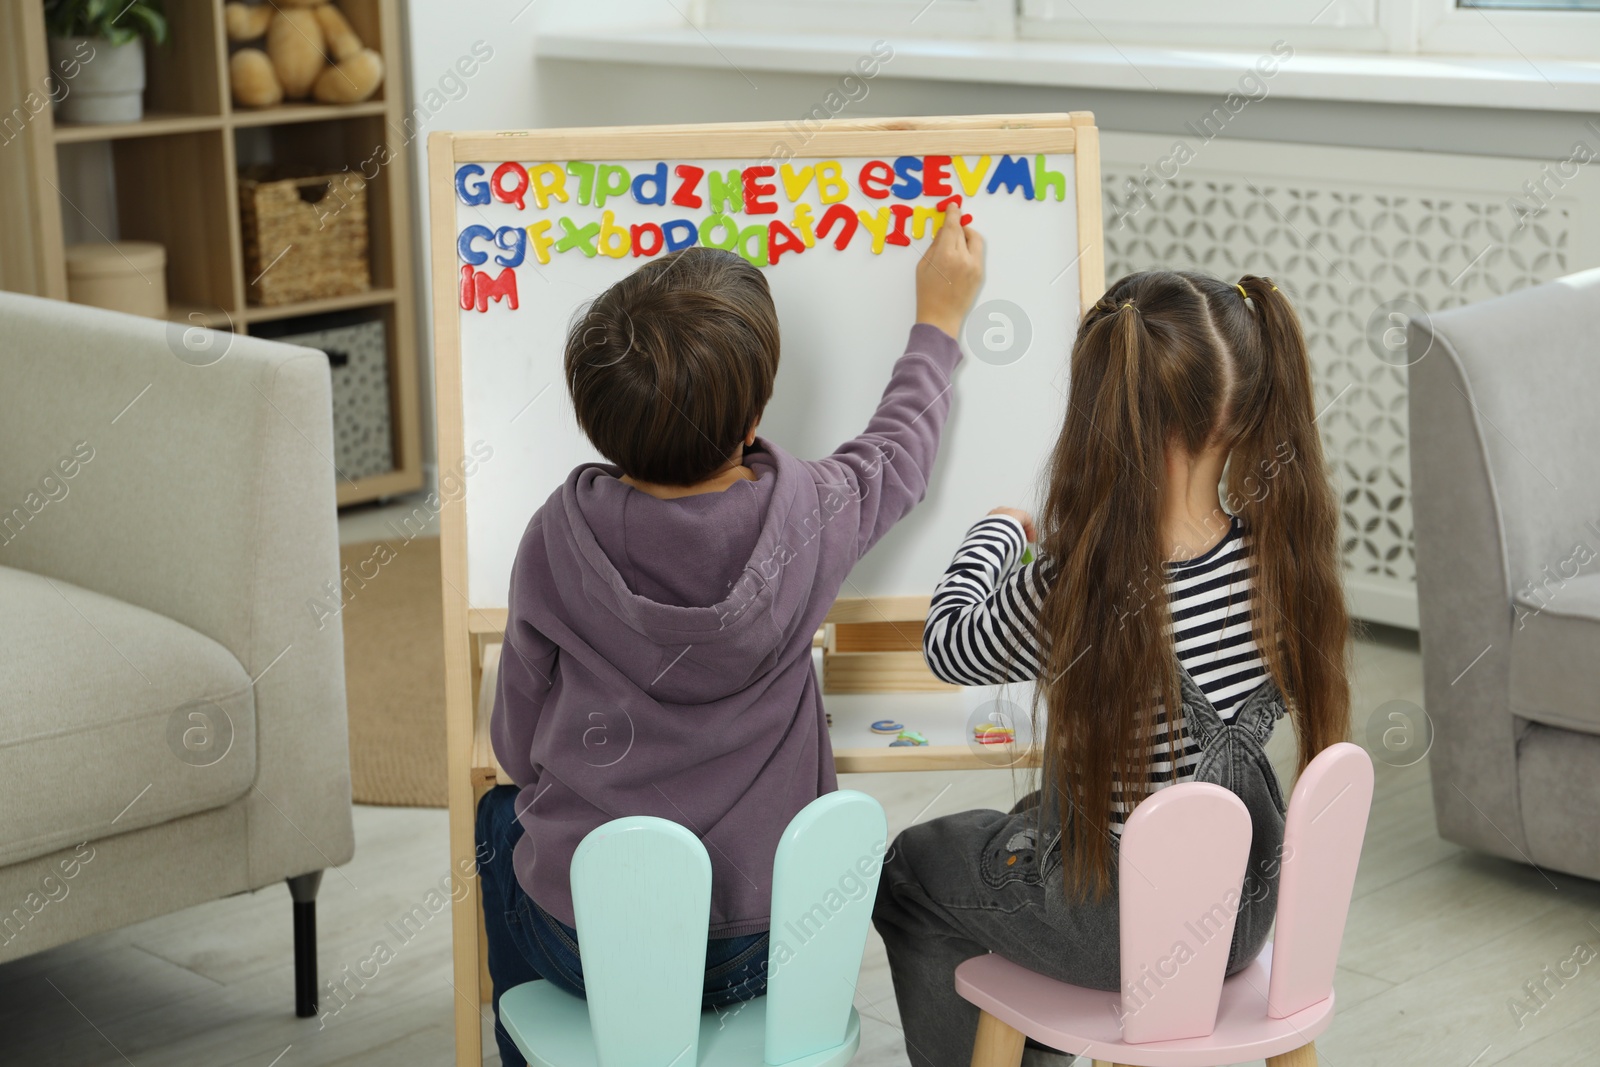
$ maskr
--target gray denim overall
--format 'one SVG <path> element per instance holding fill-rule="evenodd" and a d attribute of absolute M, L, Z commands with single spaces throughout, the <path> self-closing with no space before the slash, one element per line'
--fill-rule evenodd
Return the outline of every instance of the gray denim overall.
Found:
<path fill-rule="evenodd" d="M 1093 903 L 1069 901 L 1065 898 L 1059 808 L 1049 787 L 1028 796 L 1010 812 L 975 810 L 930 820 L 902 831 L 886 855 L 873 919 L 886 945 L 908 1053 L 913 1067 L 958 1067 L 969 1063 L 979 1010 L 954 992 L 953 971 L 965 959 L 992 951 L 1045 975 L 1083 987 L 1112 991 L 1121 988 L 1116 851 L 1112 863 L 1113 892 Z M 1253 839 L 1229 956 L 1228 974 L 1244 969 L 1264 947 L 1275 913 L 1286 804 L 1263 745 L 1286 708 L 1277 687 L 1268 679 L 1245 699 L 1232 721 L 1225 724 L 1182 665 L 1178 667 L 1186 728 L 1203 750 L 1194 779 L 1227 787 L 1244 801 L 1253 822 Z M 1069 1059 L 1030 1053 L 1029 1061 L 1060 1064 Z"/>

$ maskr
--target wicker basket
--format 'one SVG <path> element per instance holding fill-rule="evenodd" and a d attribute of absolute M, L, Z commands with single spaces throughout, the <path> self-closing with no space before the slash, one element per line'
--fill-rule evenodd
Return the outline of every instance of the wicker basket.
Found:
<path fill-rule="evenodd" d="M 262 169 L 242 171 L 239 186 L 246 277 L 250 304 L 271 306 L 326 298 L 367 291 L 372 287 L 369 259 L 366 185 L 362 178 L 349 172 L 293 175 Z"/>

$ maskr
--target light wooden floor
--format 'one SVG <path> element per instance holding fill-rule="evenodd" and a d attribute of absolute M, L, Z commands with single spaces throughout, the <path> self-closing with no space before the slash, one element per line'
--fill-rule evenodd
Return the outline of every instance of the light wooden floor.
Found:
<path fill-rule="evenodd" d="M 393 927 L 448 876 L 444 811 L 365 808 L 356 809 L 357 856 L 349 866 L 326 876 L 318 903 L 323 979 L 364 970 L 370 979 L 348 979 L 343 1007 L 324 996 L 325 1019 L 296 1020 L 293 1015 L 289 896 L 282 886 L 217 902 L 0 966 L 0 1065 L 186 1067 L 446 1064 L 452 1062 L 448 919 L 442 911 L 405 939 Z M 1600 886 L 1467 852 L 1440 840 L 1434 831 L 1427 764 L 1406 768 L 1378 765 L 1377 792 L 1338 975 L 1339 1014 L 1319 1046 L 1324 1067 L 1488 1067 L 1549 1067 L 1600 1062 Z M 912 821 L 974 806 L 1010 806 L 1014 786 L 1007 772 L 853 776 L 845 781 L 882 799 L 894 830 Z M 1372 709 L 1393 698 L 1421 703 L 1420 667 L 1414 640 L 1388 632 L 1357 644 L 1357 741 Z M 860 982 L 864 1067 L 906 1063 L 882 947 L 874 934 Z M 1270 748 L 1284 775 L 1293 757 L 1292 735 L 1281 729 Z M 1564 984 L 1549 978 L 1583 944 L 1588 961 Z M 1510 1006 L 1516 1001 L 1538 1010 L 1518 1021 Z M 1547 991 L 1534 1001 L 1523 984 L 1543 981 Z M 347 522 L 347 536 L 382 536 Z M 371 964 L 381 942 L 393 958 Z"/>

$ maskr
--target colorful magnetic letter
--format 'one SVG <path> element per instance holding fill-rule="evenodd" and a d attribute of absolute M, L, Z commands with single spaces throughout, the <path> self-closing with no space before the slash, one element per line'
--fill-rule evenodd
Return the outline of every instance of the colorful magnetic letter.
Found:
<path fill-rule="evenodd" d="M 566 252 L 576 248 L 589 258 L 594 257 L 597 253 L 595 242 L 601 227 L 599 222 L 593 222 L 580 228 L 568 217 L 563 216 L 558 220 L 564 235 L 558 239 L 554 247 L 557 252 Z"/>
<path fill-rule="evenodd" d="M 612 164 L 601 164 L 598 169 L 595 193 L 594 206 L 603 207 L 607 199 L 619 196 L 629 191 L 631 179 L 628 170 L 623 166 Z"/>
<path fill-rule="evenodd" d="M 987 193 L 994 194 L 1003 184 L 1009 192 L 1015 192 L 1020 188 L 1025 199 L 1033 199 L 1033 185 L 1032 174 L 1024 158 L 1005 155 L 995 167 L 994 172 L 987 186 Z"/>
<path fill-rule="evenodd" d="M 816 164 L 816 182 L 820 202 L 825 205 L 835 204 L 845 199 L 849 190 L 848 184 L 842 176 L 842 167 L 838 161 L 824 161 Z"/>
<path fill-rule="evenodd" d="M 661 226 L 651 222 L 635 225 L 630 226 L 631 242 L 631 252 L 634 257 L 645 256 L 653 256 L 661 251 L 664 246 L 665 240 Z M 646 237 L 650 238 L 647 248 Z M 663 181 L 664 179 L 664 163 L 663 166 Z"/>
<path fill-rule="evenodd" d="M 674 252 L 695 244 L 698 238 L 698 231 L 693 221 L 686 219 L 674 219 L 661 224 L 668 252 Z"/>
<path fill-rule="evenodd" d="M 481 181 L 469 185 L 469 179 L 476 178 L 481 179 L 485 172 L 482 166 L 474 163 L 467 163 L 458 168 L 456 172 L 456 188 L 458 196 L 462 203 L 471 206 L 480 206 L 488 204 L 491 198 L 487 182 Z"/>
<path fill-rule="evenodd" d="M 875 213 L 862 209 L 857 212 L 860 222 L 872 236 L 871 250 L 875 254 L 881 254 L 884 248 L 890 221 L 890 212 L 888 208 L 879 208 Z"/>
<path fill-rule="evenodd" d="M 811 181 L 815 170 L 813 166 L 807 166 L 797 171 L 788 163 L 783 163 L 778 171 L 787 196 L 791 203 L 798 201 Z"/>
<path fill-rule="evenodd" d="M 522 164 L 512 161 L 502 163 L 494 172 L 490 182 L 490 189 L 495 198 L 505 203 L 514 204 L 520 210 L 525 209 L 524 198 L 529 186 L 529 176 Z M 509 190 L 504 183 L 507 175 L 514 180 Z"/>
<path fill-rule="evenodd" d="M 890 191 L 897 197 L 903 199 L 915 199 L 923 193 L 923 183 L 920 176 L 923 164 L 920 158 L 913 156 L 901 156 L 896 159 L 892 168 L 899 179 Z"/>
<path fill-rule="evenodd" d="M 503 267 L 513 268 L 521 265 L 525 259 L 527 243 L 527 233 L 522 227 L 502 226 L 494 232 L 494 243 L 504 254 L 496 255 L 495 263 Z"/>
<path fill-rule="evenodd" d="M 569 195 L 565 185 L 566 172 L 557 164 L 545 163 L 532 168 L 529 172 L 532 183 L 532 189 L 537 206 L 541 209 L 548 208 L 551 198 L 563 203 L 569 202 Z"/>
<path fill-rule="evenodd" d="M 984 155 L 979 158 L 975 169 L 968 169 L 966 158 L 961 156 L 955 157 L 953 161 L 957 177 L 965 194 L 969 197 L 977 193 L 992 162 L 990 156 Z"/>
<path fill-rule="evenodd" d="M 507 268 L 492 280 L 486 272 L 476 271 L 474 277 L 474 289 L 476 308 L 479 312 L 486 312 L 489 300 L 500 302 L 503 298 L 509 308 L 513 310 L 519 308 L 515 269 Z"/>
<path fill-rule="evenodd" d="M 699 229 L 699 237 L 701 245 L 733 251 L 739 243 L 739 228 L 735 221 L 724 214 L 717 213 L 709 216 L 701 222 Z M 712 234 L 721 228 L 722 236 L 713 241 Z"/>
<path fill-rule="evenodd" d="M 963 205 L 963 199 L 960 194 L 956 194 L 941 201 L 936 205 L 936 209 L 943 214 L 952 203 L 959 208 Z M 971 224 L 972 218 L 971 214 L 961 214 L 960 221 L 963 226 Z"/>
<path fill-rule="evenodd" d="M 834 246 L 839 250 L 845 250 L 860 224 L 858 216 L 848 205 L 841 203 L 834 203 L 823 215 L 816 228 L 816 236 L 821 239 L 826 239 L 836 222 L 840 225 L 840 231 Z"/>
<path fill-rule="evenodd" d="M 795 205 L 792 225 L 799 233 L 807 248 L 815 247 L 815 236 L 812 224 L 812 207 L 804 202 Z"/>
<path fill-rule="evenodd" d="M 770 199 L 776 192 L 776 185 L 769 181 L 764 182 L 760 179 L 774 176 L 774 167 L 767 165 L 759 165 L 746 168 L 743 172 L 743 187 L 742 194 L 745 213 L 753 214 L 776 214 L 778 209 L 777 204 Z"/>
<path fill-rule="evenodd" d="M 548 235 L 552 222 L 547 218 L 538 220 L 526 226 L 526 231 L 533 245 L 535 256 L 539 263 L 547 265 L 550 261 L 550 249 L 556 240 Z"/>
<path fill-rule="evenodd" d="M 892 230 L 886 237 L 887 243 L 904 247 L 910 244 L 910 238 L 906 231 L 906 227 L 914 212 L 913 206 L 902 204 L 893 204 L 889 209 L 893 215 L 894 223 Z"/>
<path fill-rule="evenodd" d="M 702 198 L 694 191 L 704 173 L 704 169 L 688 164 L 679 164 L 674 169 L 675 175 L 681 180 L 678 188 L 672 196 L 672 203 L 678 206 L 689 208 L 700 208 L 703 204 Z"/>
<path fill-rule="evenodd" d="M 664 205 L 666 200 L 667 176 L 667 167 L 665 162 L 658 162 L 654 169 L 640 174 L 634 178 L 632 185 L 632 194 L 637 203 L 644 204 Z M 653 182 L 653 192 L 648 194 L 643 190 Z"/>
<path fill-rule="evenodd" d="M 628 254 L 632 242 L 628 230 L 615 224 L 615 214 L 609 209 L 602 212 L 598 242 L 599 251 L 605 255 L 614 258 L 622 258 Z"/>
<path fill-rule="evenodd" d="M 1034 184 L 1036 199 L 1045 200 L 1047 190 L 1054 190 L 1056 202 L 1065 200 L 1065 177 L 1063 172 L 1047 169 L 1045 155 L 1040 154 L 1035 156 Z"/>
<path fill-rule="evenodd" d="M 773 220 L 769 225 L 770 233 L 769 240 L 770 262 L 775 266 L 783 254 L 788 252 L 803 253 L 808 245 L 792 231 L 788 225 L 778 220 Z"/>
<path fill-rule="evenodd" d="M 580 205 L 589 205 L 592 199 L 595 173 L 595 165 L 585 161 L 568 161 L 566 169 L 567 173 L 578 178 L 579 186 L 577 201 Z"/>
<path fill-rule="evenodd" d="M 488 226 L 470 225 L 463 228 L 458 237 L 458 256 L 464 263 L 476 266 L 483 264 L 488 258 L 488 253 L 473 249 L 472 242 L 479 239 L 492 239 L 493 233 Z"/>
<path fill-rule="evenodd" d="M 924 162 L 924 178 L 923 191 L 926 196 L 943 197 L 951 195 L 953 191 L 949 183 L 950 177 L 948 170 L 952 161 L 950 156 L 927 156 Z"/>
<path fill-rule="evenodd" d="M 769 230 L 768 226 L 758 223 L 743 228 L 739 231 L 738 240 L 735 251 L 753 265 L 759 267 L 768 265 Z"/>
<path fill-rule="evenodd" d="M 731 169 L 723 173 L 713 171 L 708 174 L 708 208 L 714 213 L 738 212 L 742 210 L 742 196 L 743 186 L 739 169 Z"/>
<path fill-rule="evenodd" d="M 503 299 L 510 309 L 518 309 L 516 274 L 514 268 L 506 268 L 493 280 L 483 271 L 476 271 L 471 265 L 463 265 L 460 274 L 460 306 L 462 310 L 486 311 L 490 299 L 499 302 Z"/>
<path fill-rule="evenodd" d="M 887 197 L 895 176 L 893 168 L 886 162 L 879 160 L 870 160 L 862 166 L 859 176 L 859 185 L 863 194 L 874 199 L 883 199 Z"/>

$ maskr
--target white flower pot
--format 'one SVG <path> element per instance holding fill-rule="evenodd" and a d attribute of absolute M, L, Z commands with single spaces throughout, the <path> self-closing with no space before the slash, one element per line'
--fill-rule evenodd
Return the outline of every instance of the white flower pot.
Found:
<path fill-rule="evenodd" d="M 145 84 L 145 61 L 142 38 L 114 46 L 102 38 L 52 37 L 49 42 L 52 66 L 65 93 L 57 107 L 56 117 L 59 121 L 78 124 L 138 122 L 142 117 L 142 95 Z M 76 75 L 68 79 L 62 74 L 75 66 Z"/>

